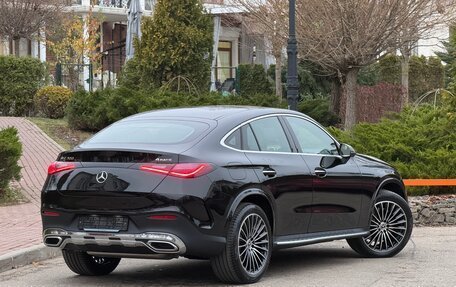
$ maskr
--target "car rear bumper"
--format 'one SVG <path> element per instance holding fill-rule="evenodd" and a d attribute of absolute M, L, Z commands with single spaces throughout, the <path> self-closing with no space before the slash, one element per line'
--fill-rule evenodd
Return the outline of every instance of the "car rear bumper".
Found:
<path fill-rule="evenodd" d="M 149 220 L 146 214 L 129 214 L 130 222 L 127 230 L 118 232 L 107 230 L 86 230 L 79 228 L 77 224 L 79 213 L 59 211 L 60 216 L 53 217 L 43 216 L 43 240 L 46 246 L 69 250 L 85 251 L 93 255 L 119 257 L 144 258 L 169 259 L 181 256 L 189 257 L 208 258 L 220 254 L 225 246 L 226 241 L 225 237 L 204 233 L 190 220 L 183 215 L 176 212 L 176 220 Z"/>
<path fill-rule="evenodd" d="M 93 232 L 73 232 L 60 229 L 49 228 L 43 231 L 43 240 L 45 245 L 49 247 L 58 247 L 62 249 L 68 247 L 71 249 L 77 249 L 99 254 L 111 254 L 124 255 L 121 257 L 140 257 L 164 259 L 173 258 L 186 253 L 186 247 L 183 241 L 178 237 L 169 233 L 147 232 L 149 233 L 134 234 L 122 233 L 124 234 Z M 140 251 L 140 253 L 133 253 Z"/>

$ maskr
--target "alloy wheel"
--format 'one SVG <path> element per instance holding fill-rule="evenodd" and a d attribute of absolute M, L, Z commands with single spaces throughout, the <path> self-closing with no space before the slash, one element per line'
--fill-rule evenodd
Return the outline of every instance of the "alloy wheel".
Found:
<path fill-rule="evenodd" d="M 390 201 L 380 201 L 375 204 L 372 213 L 370 225 L 370 235 L 363 238 L 364 242 L 371 250 L 379 252 L 386 252 L 392 250 L 402 242 L 406 235 L 407 227 L 407 217 L 405 211 L 397 203 Z"/>
<path fill-rule="evenodd" d="M 239 257 L 242 267 L 249 275 L 254 276 L 263 270 L 268 260 L 269 252 L 269 235 L 267 226 L 262 217 L 257 214 L 249 214 L 243 221 L 240 228 L 238 236 L 238 247 Z"/>

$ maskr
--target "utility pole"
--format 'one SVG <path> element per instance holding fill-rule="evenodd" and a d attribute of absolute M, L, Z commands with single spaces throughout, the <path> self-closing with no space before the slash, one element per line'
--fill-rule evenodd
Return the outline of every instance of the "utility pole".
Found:
<path fill-rule="evenodd" d="M 289 35 L 287 49 L 288 60 L 287 81 L 287 94 L 288 108 L 291 110 L 297 110 L 297 106 L 299 93 L 299 84 L 297 70 L 297 51 L 296 28 L 295 13 L 296 5 L 295 0 L 289 0 Z"/>

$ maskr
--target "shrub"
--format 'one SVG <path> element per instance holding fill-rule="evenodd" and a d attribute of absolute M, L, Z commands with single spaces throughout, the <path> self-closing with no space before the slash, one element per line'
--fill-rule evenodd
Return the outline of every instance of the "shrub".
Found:
<path fill-rule="evenodd" d="M 394 84 L 401 84 L 401 60 L 399 56 L 393 55 L 390 54 L 381 59 L 378 63 L 377 66 L 379 70 L 378 73 L 378 82 L 384 82 Z"/>
<path fill-rule="evenodd" d="M 304 97 L 308 97 L 309 94 L 313 96 L 318 95 L 328 96 L 331 91 L 332 77 L 325 75 L 328 73 L 322 72 L 322 68 L 313 63 L 309 62 L 305 60 L 301 60 L 298 64 L 298 71 L 299 91 L 300 95 L 304 95 Z M 287 86 L 286 84 L 287 80 L 287 66 L 283 65 L 281 73 L 281 80 L 283 88 L 283 95 L 285 99 L 286 94 Z M 275 82 L 275 65 L 270 65 L 267 71 L 267 76 Z"/>
<path fill-rule="evenodd" d="M 272 89 L 271 82 L 268 80 L 266 72 L 263 66 L 258 64 L 254 65 L 247 64 L 243 64 L 238 66 L 239 72 L 240 89 L 239 94 L 244 95 L 267 94 L 272 94 Z"/>
<path fill-rule="evenodd" d="M 186 77 L 195 85 L 198 90 L 204 90 L 209 88 L 210 78 L 211 53 L 213 44 L 213 28 L 212 17 L 205 12 L 200 0 L 161 0 L 155 5 L 153 17 L 144 17 L 142 23 L 142 39 L 136 42 L 136 56 L 138 60 L 141 80 L 141 86 L 151 88 L 158 88 L 178 76 Z"/>
<path fill-rule="evenodd" d="M 425 93 L 435 89 L 444 87 L 445 83 L 445 68 L 442 64 L 440 59 L 436 57 L 431 57 L 427 58 L 423 56 L 411 56 L 409 62 L 409 87 L 410 101 L 412 102 L 416 100 Z M 400 56 L 392 55 L 387 55 L 378 62 L 366 67 L 362 68 L 358 76 L 358 83 L 361 85 L 367 85 L 372 86 L 383 82 L 400 85 L 401 83 L 401 60 Z"/>
<path fill-rule="evenodd" d="M 328 99 L 325 98 L 321 99 L 305 99 L 300 102 L 298 106 L 298 110 L 303 113 L 311 117 L 321 124 L 325 126 L 332 126 L 337 125 L 340 121 L 339 117 L 334 113 L 330 111 L 329 106 L 330 104 Z"/>
<path fill-rule="evenodd" d="M 33 106 L 33 99 L 36 92 L 44 80 L 45 68 L 44 64 L 37 59 L 28 57 L 0 56 L 0 69 L 1 73 L 0 80 L 0 110 L 3 115 L 23 116 L 31 113 Z"/>
<path fill-rule="evenodd" d="M 141 85 L 141 72 L 139 69 L 139 63 L 138 59 L 135 57 L 129 60 L 128 60 L 122 68 L 118 78 L 118 86 L 135 90 Z"/>
<path fill-rule="evenodd" d="M 380 71 L 379 67 L 379 63 L 378 62 L 361 68 L 358 74 L 357 83 L 362 86 L 371 86 L 375 85 L 380 82 L 379 79 L 380 78 L 379 71 Z"/>
<path fill-rule="evenodd" d="M 35 96 L 34 103 L 35 101 L 35 108 L 38 113 L 42 114 L 47 117 L 55 119 L 64 117 L 66 107 L 73 93 L 68 88 L 60 86 L 48 86 L 40 89 Z"/>
<path fill-rule="evenodd" d="M 439 58 L 433 57 L 425 58 L 423 55 L 422 57 L 412 56 L 410 59 L 410 74 L 409 79 L 410 101 L 412 102 L 416 101 L 419 97 L 428 92 L 435 89 L 444 87 L 444 71 L 445 69 Z"/>
<path fill-rule="evenodd" d="M 398 169 L 404 178 L 456 178 L 456 98 L 446 99 L 445 106 L 434 109 L 430 106 L 424 106 L 414 112 L 408 109 L 397 115 L 395 119 L 384 119 L 376 124 L 361 123 L 355 126 L 352 132 L 345 132 L 332 128 L 331 131 L 340 141 L 350 143 L 358 152 L 372 155 L 390 163 Z M 452 191 L 448 188 L 444 190 L 433 188 L 417 188 L 409 190 L 414 194 L 425 192 L 437 193 L 442 191 L 447 192 Z"/>
<path fill-rule="evenodd" d="M 15 128 L 10 127 L 0 131 L 0 161 L 2 164 L 0 171 L 0 195 L 8 188 L 10 181 L 14 179 L 19 180 L 21 167 L 17 164 L 22 152 L 22 148 L 17 132 Z"/>
<path fill-rule="evenodd" d="M 158 109 L 181 107 L 213 105 L 245 105 L 275 107 L 286 107 L 286 102 L 279 100 L 275 95 L 269 94 L 258 94 L 247 96 L 241 96 L 235 95 L 223 96 L 218 93 L 203 93 L 199 94 L 179 93 L 163 90 L 143 90 L 135 91 L 122 87 L 115 89 L 107 89 L 91 93 L 83 91 L 79 91 L 71 98 L 67 108 L 67 115 L 70 126 L 77 129 L 88 130 L 98 130 L 103 128 L 109 124 L 136 113 Z"/>
<path fill-rule="evenodd" d="M 143 91 L 132 92 L 131 90 L 121 88 L 113 91 L 110 96 L 108 102 L 106 103 L 108 119 L 109 123 L 111 123 L 133 114 L 145 111 L 170 108 L 215 105 L 246 105 L 272 107 L 285 107 L 287 104 L 281 102 L 275 95 L 267 94 L 259 94 L 248 96 L 239 96 L 235 95 L 223 96 L 218 93 L 203 93 L 199 94 L 177 93 L 170 91 Z"/>
<path fill-rule="evenodd" d="M 109 88 L 101 91 L 97 91 L 92 93 L 81 90 L 77 91 L 71 98 L 66 109 L 66 113 L 69 125 L 73 128 L 83 130 L 94 131 L 102 129 L 108 124 L 107 113 L 107 102 L 112 92 Z"/>

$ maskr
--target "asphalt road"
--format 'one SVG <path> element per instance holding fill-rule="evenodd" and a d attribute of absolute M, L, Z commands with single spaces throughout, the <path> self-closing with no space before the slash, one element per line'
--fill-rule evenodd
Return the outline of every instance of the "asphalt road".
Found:
<path fill-rule="evenodd" d="M 415 228 L 412 239 L 403 251 L 394 258 L 382 259 L 367 259 L 361 258 L 349 248 L 345 241 L 340 241 L 279 251 L 273 255 L 273 260 L 264 278 L 254 286 L 380 286 L 456 286 L 456 227 L 439 227 L 437 228 Z M 188 286 L 220 286 L 211 270 L 209 262 L 200 260 L 176 259 L 168 261 L 129 259 L 124 259 L 116 270 L 110 275 L 102 277 L 84 277 L 73 274 L 66 266 L 61 257 L 6 272 L 0 274 L 0 286 Z"/>

